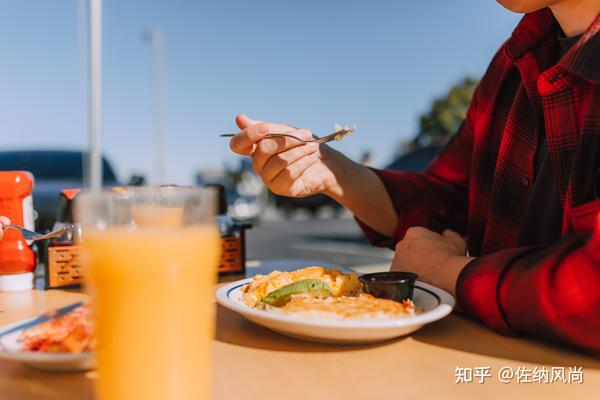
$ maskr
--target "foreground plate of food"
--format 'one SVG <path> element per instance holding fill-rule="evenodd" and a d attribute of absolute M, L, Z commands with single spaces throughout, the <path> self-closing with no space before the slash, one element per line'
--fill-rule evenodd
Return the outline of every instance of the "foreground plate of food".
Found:
<path fill-rule="evenodd" d="M 31 318 L 3 327 L 0 331 L 0 358 L 22 362 L 27 365 L 41 370 L 65 371 L 87 370 L 93 367 L 93 350 L 95 346 L 91 310 L 89 305 L 83 305 L 75 308 L 71 311 L 55 318 L 47 318 L 46 322 L 36 323 L 40 319 L 46 319 L 45 316 Z"/>
<path fill-rule="evenodd" d="M 267 275 L 260 275 L 228 284 L 219 288 L 216 293 L 216 298 L 219 304 L 240 314 L 251 321 L 285 335 L 307 340 L 343 344 L 351 344 L 376 342 L 410 334 L 425 325 L 443 318 L 451 312 L 454 306 L 454 299 L 450 294 L 436 287 L 420 282 L 415 286 L 413 299 L 401 302 L 385 299 L 376 298 L 362 291 L 362 286 L 356 274 L 346 274 L 338 270 L 319 267 L 308 267 L 296 271 L 286 272 L 275 271 Z"/>

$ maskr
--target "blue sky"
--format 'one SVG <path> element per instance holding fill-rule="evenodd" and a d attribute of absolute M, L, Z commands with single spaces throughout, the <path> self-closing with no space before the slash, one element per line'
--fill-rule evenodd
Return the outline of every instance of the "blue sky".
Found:
<path fill-rule="evenodd" d="M 224 139 L 217 138 L 219 133 L 235 132 L 234 116 L 241 111 L 254 118 L 288 123 L 324 134 L 331 130 L 334 122 L 358 125 L 358 130 L 335 147 L 356 159 L 365 148 L 373 151 L 376 166 L 389 162 L 400 143 L 415 134 L 418 114 L 426 110 L 431 100 L 466 75 L 481 76 L 497 48 L 509 35 L 521 16 L 506 11 L 493 0 L 368 0 L 305 0 L 301 1 L 253 0 L 190 1 L 177 0 L 104 0 L 103 87 L 103 150 L 124 180 L 133 172 L 141 172 L 152 178 L 153 161 L 152 120 L 153 104 L 151 50 L 141 39 L 141 31 L 150 26 L 164 31 L 166 44 L 166 114 L 168 177 L 172 183 L 190 183 L 197 168 L 216 168 L 237 162 Z M 87 97 L 78 37 L 77 0 L 0 0 L 0 149 L 23 148 L 81 148 L 87 146 Z"/>

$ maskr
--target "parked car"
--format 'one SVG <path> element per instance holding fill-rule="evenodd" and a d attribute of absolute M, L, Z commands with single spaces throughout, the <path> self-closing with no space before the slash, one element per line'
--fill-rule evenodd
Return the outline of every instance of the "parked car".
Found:
<path fill-rule="evenodd" d="M 264 209 L 264 197 L 262 193 L 262 184 L 259 180 L 260 187 L 256 188 L 256 183 L 252 176 L 247 176 L 243 173 L 240 174 L 242 178 L 237 184 L 234 184 L 229 176 L 224 173 L 220 174 L 209 174 L 197 173 L 195 180 L 195 184 L 199 186 L 210 185 L 220 185 L 224 187 L 228 207 L 227 212 L 229 216 L 239 221 L 251 222 L 252 223 L 258 221 Z"/>
<path fill-rule="evenodd" d="M 431 146 L 420 148 L 402 155 L 395 159 L 392 163 L 384 168 L 400 171 L 405 171 L 420 172 L 424 171 L 431 161 L 436 157 L 443 147 L 444 146 L 439 145 Z"/>
<path fill-rule="evenodd" d="M 83 177 L 85 152 L 77 151 L 47 150 L 25 150 L 23 151 L 0 151 L 0 170 L 23 170 L 31 172 L 35 179 L 35 185 L 33 195 L 34 208 L 37 212 L 36 229 L 50 229 L 55 221 L 59 202 L 59 194 L 64 189 L 83 187 Z M 103 157 L 103 186 L 117 186 L 119 182 L 113 169 L 107 159 Z"/>
<path fill-rule="evenodd" d="M 313 195 L 301 198 L 296 198 L 277 195 L 274 194 L 275 204 L 276 207 L 283 212 L 286 218 L 291 218 L 296 210 L 307 210 L 313 217 L 316 216 L 320 209 L 324 207 L 328 207 L 332 209 L 334 213 L 334 216 L 338 216 L 343 209 L 341 205 L 326 195 L 320 194 Z"/>

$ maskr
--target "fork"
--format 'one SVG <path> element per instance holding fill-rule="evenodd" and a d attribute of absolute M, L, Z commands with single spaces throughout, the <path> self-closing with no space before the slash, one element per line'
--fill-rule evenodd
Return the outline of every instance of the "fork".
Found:
<path fill-rule="evenodd" d="M 7 224 L 2 226 L 5 227 L 17 230 L 21 232 L 23 236 L 26 241 L 35 241 L 48 239 L 60 236 L 65 233 L 74 229 L 75 229 L 75 225 L 67 225 L 46 234 L 41 234 L 27 229 L 17 225 Z"/>
<path fill-rule="evenodd" d="M 279 137 L 286 137 L 291 138 L 304 143 L 313 143 L 322 144 L 327 143 L 333 141 L 339 141 L 345 136 L 351 133 L 355 130 L 355 126 L 351 127 L 348 127 L 337 130 L 337 131 L 323 137 L 319 138 L 315 136 L 313 139 L 302 139 L 296 136 L 289 134 L 295 131 L 290 131 L 282 133 L 278 133 L 268 134 L 264 136 L 261 140 L 266 138 Z M 220 137 L 232 137 L 237 134 L 221 134 Z"/>

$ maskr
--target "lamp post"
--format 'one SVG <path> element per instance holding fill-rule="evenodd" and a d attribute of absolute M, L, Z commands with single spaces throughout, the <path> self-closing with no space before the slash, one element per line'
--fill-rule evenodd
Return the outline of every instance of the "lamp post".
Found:
<path fill-rule="evenodd" d="M 101 146 L 101 67 L 102 45 L 102 0 L 89 0 L 89 147 L 88 166 L 87 171 L 89 175 L 87 180 L 90 191 L 100 191 L 102 186 L 102 169 Z"/>
<path fill-rule="evenodd" d="M 155 184 L 166 184 L 166 161 L 165 140 L 164 117 L 164 35 L 160 30 L 154 29 L 146 29 L 143 33 L 143 40 L 151 44 L 152 48 L 154 75 L 154 108 L 155 158 Z"/>

